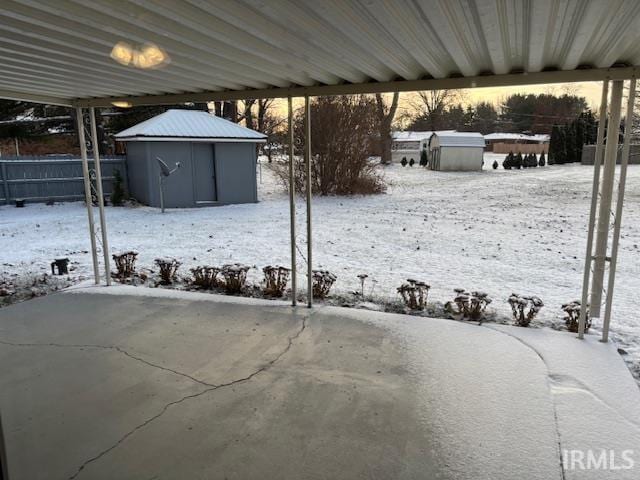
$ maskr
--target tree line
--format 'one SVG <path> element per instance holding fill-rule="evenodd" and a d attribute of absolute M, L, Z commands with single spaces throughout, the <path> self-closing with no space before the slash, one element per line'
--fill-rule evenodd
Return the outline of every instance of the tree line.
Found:
<path fill-rule="evenodd" d="M 551 134 L 554 125 L 561 125 L 572 122 L 583 113 L 589 111 L 585 97 L 566 94 L 559 96 L 548 94 L 512 94 L 497 105 L 482 101 L 475 104 L 466 104 L 463 94 L 454 90 L 437 90 L 419 93 L 409 101 L 409 109 L 404 115 L 408 130 L 413 131 L 455 130 L 480 132 L 484 135 L 495 132 L 503 132 L 537 134 Z"/>
<path fill-rule="evenodd" d="M 582 145 L 595 141 L 596 123 L 584 97 L 566 94 L 559 96 L 548 94 L 512 94 L 496 105 L 482 101 L 472 105 L 465 101 L 464 94 L 455 90 L 437 90 L 408 94 L 404 98 L 408 106 L 403 109 L 399 106 L 399 94 L 353 96 L 352 102 L 338 97 L 329 97 L 321 102 L 325 110 L 334 104 L 344 117 L 349 109 L 353 110 L 344 123 L 352 128 L 351 139 L 358 137 L 358 146 L 368 156 L 380 156 L 383 164 L 391 161 L 392 131 L 402 124 L 409 130 L 422 131 L 446 130 L 475 131 L 485 134 L 496 132 L 507 132 L 537 134 L 551 134 L 550 160 L 559 163 L 580 161 Z M 273 99 L 250 99 L 241 101 L 209 102 L 164 106 L 145 106 L 123 109 L 115 107 L 101 110 L 98 128 L 105 140 L 103 150 L 108 150 L 110 135 L 173 108 L 187 108 L 211 111 L 217 115 L 266 134 L 268 142 L 264 151 L 271 158 L 271 153 L 286 144 L 286 118 L 282 108 L 278 108 Z M 46 135 L 51 133 L 75 135 L 75 111 L 69 108 L 39 105 L 13 101 L 0 101 L 0 137 L 13 137 L 20 138 Z M 330 130 L 339 128 L 340 122 L 327 122 L 323 127 Z M 367 132 L 366 142 L 360 143 L 361 132 Z M 337 132 L 328 131 L 328 135 L 333 138 L 340 136 Z M 313 103 L 318 104 L 321 100 L 313 98 Z"/>

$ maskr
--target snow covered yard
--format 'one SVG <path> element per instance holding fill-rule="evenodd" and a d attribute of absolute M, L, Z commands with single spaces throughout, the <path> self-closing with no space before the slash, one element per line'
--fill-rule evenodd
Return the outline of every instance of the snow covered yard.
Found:
<path fill-rule="evenodd" d="M 505 315 L 511 315 L 506 299 L 512 292 L 540 296 L 545 303 L 539 318 L 548 323 L 562 320 L 561 304 L 579 297 L 581 284 L 593 168 L 579 165 L 555 166 L 517 171 L 491 170 L 491 162 L 504 156 L 485 155 L 485 171 L 478 173 L 431 172 L 420 167 L 387 166 L 383 172 L 389 187 L 387 194 L 363 197 L 315 197 L 313 203 L 314 267 L 327 269 L 339 276 L 334 289 L 344 294 L 359 289 L 358 273 L 369 274 L 364 292 L 380 297 L 396 297 L 395 288 L 409 276 L 432 284 L 429 300 L 444 302 L 453 298 L 453 287 L 484 290 L 495 300 L 491 307 Z M 153 208 L 107 208 L 111 251 L 133 249 L 140 252 L 138 266 L 153 267 L 153 258 L 172 255 L 182 261 L 181 274 L 194 265 L 240 262 L 259 267 L 250 271 L 250 280 L 260 282 L 265 264 L 289 264 L 288 199 L 265 164 L 261 172 L 260 203 L 197 209 L 171 210 L 164 214 Z M 0 274 L 47 273 L 51 261 L 57 257 L 69 257 L 76 268 L 71 274 L 91 276 L 91 263 L 84 205 L 79 202 L 50 206 L 32 204 L 23 209 L 0 206 Z M 614 339 L 628 352 L 638 376 L 640 369 L 640 323 L 637 306 L 640 277 L 640 166 L 630 166 L 620 249 L 612 327 Z M 305 286 L 306 253 L 303 198 L 298 198 L 299 282 Z"/>

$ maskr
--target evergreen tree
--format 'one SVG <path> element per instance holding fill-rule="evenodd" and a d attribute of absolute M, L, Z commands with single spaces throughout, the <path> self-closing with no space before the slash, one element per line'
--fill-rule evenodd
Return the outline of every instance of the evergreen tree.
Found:
<path fill-rule="evenodd" d="M 560 130 L 558 125 L 553 125 L 550 140 L 548 154 L 549 152 L 549 165 L 557 163 L 557 157 L 559 153 Z"/>
<path fill-rule="evenodd" d="M 422 149 L 420 155 L 420 163 L 419 161 L 420 166 L 426 167 L 428 164 L 428 159 L 426 150 Z"/>
<path fill-rule="evenodd" d="M 516 155 L 515 162 L 515 168 L 518 169 L 522 168 L 523 164 L 523 157 L 521 153 L 520 152 Z"/>
<path fill-rule="evenodd" d="M 117 206 L 121 206 L 125 198 L 125 192 L 123 186 L 123 179 L 120 171 L 116 169 L 113 175 L 114 176 L 112 188 L 112 192 L 110 198 L 112 205 Z"/>

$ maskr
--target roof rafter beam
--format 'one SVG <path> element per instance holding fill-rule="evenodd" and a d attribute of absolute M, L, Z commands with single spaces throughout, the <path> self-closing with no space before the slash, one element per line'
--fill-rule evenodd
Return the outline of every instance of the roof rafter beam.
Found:
<path fill-rule="evenodd" d="M 20 101 L 25 101 L 34 103 L 72 107 L 73 103 L 72 99 L 61 98 L 50 96 L 33 94 L 29 93 L 7 90 L 0 88 L 0 99 Z"/>
<path fill-rule="evenodd" d="M 97 98 L 89 99 L 76 99 L 73 105 L 81 107 L 93 106 L 95 107 L 108 106 L 115 101 L 124 101 L 134 106 L 139 105 L 170 104 L 192 102 L 272 98 L 278 98 L 312 96 L 323 96 L 435 90 L 444 89 L 461 89 L 558 83 L 566 83 L 611 80 L 623 80 L 640 76 L 640 67 L 622 67 L 618 68 L 587 69 L 563 71 L 551 71 L 528 73 L 416 80 L 407 80 L 334 85 L 323 85 L 308 87 L 278 88 L 191 93 L 182 94 Z"/>

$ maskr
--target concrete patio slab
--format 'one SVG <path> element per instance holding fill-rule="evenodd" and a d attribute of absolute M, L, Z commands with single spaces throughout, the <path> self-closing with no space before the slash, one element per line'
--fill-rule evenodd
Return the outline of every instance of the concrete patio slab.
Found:
<path fill-rule="evenodd" d="M 457 322 L 327 307 L 293 309 L 283 303 L 121 286 L 83 289 L 44 297 L 0 310 L 0 409 L 5 429 L 11 479 L 228 479 L 301 478 L 551 479 L 572 478 L 561 466 L 562 442 L 572 440 L 559 429 L 557 395 L 552 394 L 549 363 L 529 344 L 502 330 Z M 624 427 L 612 422 L 612 427 L 632 429 L 637 423 L 636 412 L 629 412 Z M 640 395 L 625 384 L 620 390 L 640 405 Z M 582 345 L 568 335 L 539 331 L 562 340 Z M 621 369 L 609 374 L 631 379 L 620 360 Z M 611 478 L 637 478 L 624 471 Z M 602 356 L 616 355 L 612 349 L 604 348 Z"/>

